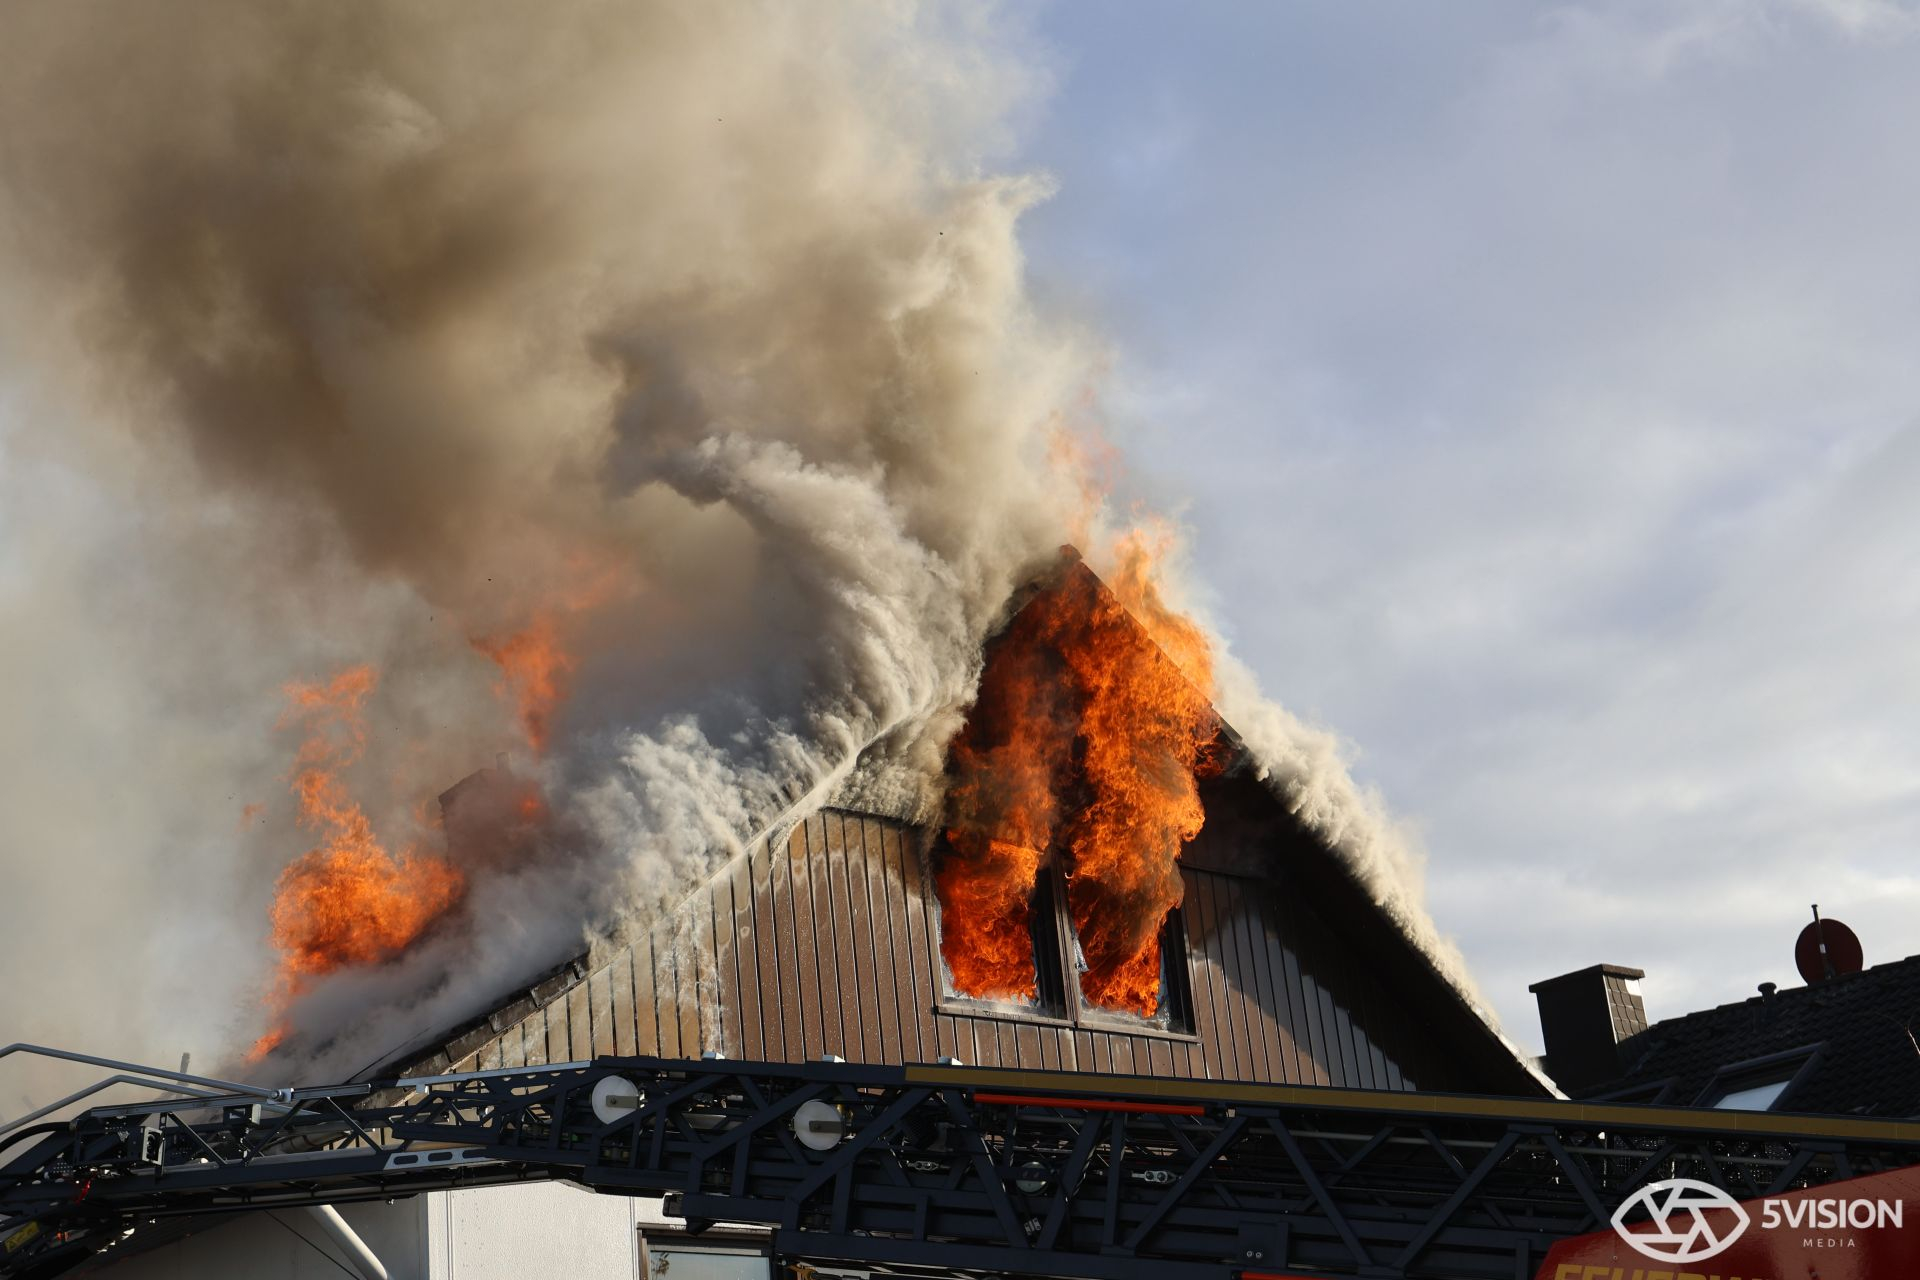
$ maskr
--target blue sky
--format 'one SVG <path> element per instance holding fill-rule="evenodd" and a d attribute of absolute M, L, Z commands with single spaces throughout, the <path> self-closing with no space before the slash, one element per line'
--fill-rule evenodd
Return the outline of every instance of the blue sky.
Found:
<path fill-rule="evenodd" d="M 1030 217 L 1026 240 L 1040 289 L 1111 336 L 1110 421 L 1156 500 L 1184 509 L 1210 610 L 1272 695 L 1353 743 L 1356 772 L 1418 829 L 1429 854 L 1429 903 L 1515 1034 L 1538 1043 L 1528 982 L 1600 960 L 1643 966 L 1656 1016 L 1746 997 L 1762 979 L 1794 983 L 1790 947 L 1813 901 L 1860 932 L 1871 964 L 1920 951 L 1920 574 L 1920 432 L 1920 160 L 1909 135 L 1920 99 L 1920 15 L 1893 3 L 1744 0 L 1731 4 L 1052 4 L 1037 25 L 1054 85 L 1029 122 L 1016 162 L 1053 174 L 1059 194 Z"/>

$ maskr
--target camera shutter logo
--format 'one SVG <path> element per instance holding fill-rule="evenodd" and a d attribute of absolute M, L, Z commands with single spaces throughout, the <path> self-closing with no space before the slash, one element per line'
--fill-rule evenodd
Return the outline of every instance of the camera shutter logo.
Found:
<path fill-rule="evenodd" d="M 1613 1215 L 1612 1225 L 1621 1238 L 1636 1251 L 1655 1260 L 1684 1263 L 1712 1258 L 1731 1246 L 1750 1224 L 1750 1216 L 1738 1202 L 1716 1186 L 1682 1177 L 1648 1184 L 1626 1200 Z M 1645 1207 L 1655 1227 L 1651 1232 L 1630 1232 L 1624 1220 L 1638 1207 Z M 1707 1217 L 1709 1210 L 1727 1210 L 1735 1217 L 1722 1234 Z"/>

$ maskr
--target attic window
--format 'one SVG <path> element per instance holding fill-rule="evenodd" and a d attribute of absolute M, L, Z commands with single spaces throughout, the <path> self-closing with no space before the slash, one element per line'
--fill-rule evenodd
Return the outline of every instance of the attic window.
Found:
<path fill-rule="evenodd" d="M 1583 1101 L 1656 1105 L 1668 1102 L 1676 1081 L 1672 1077 L 1634 1085 L 1615 1091 L 1583 1096 Z"/>
<path fill-rule="evenodd" d="M 947 998 L 983 1008 L 1030 1012 L 1053 1017 L 1066 1016 L 1066 993 L 1058 918 L 1056 877 L 1039 853 L 995 840 L 969 858 L 944 839 L 935 851 L 934 864 L 944 988 Z"/>
<path fill-rule="evenodd" d="M 1820 1048 L 1816 1044 L 1724 1066 L 1711 1079 L 1695 1105 L 1716 1109 L 1742 1111 L 1769 1111 L 1779 1106 L 1808 1072 Z"/>
<path fill-rule="evenodd" d="M 1176 906 L 1168 912 L 1158 933 L 1156 949 L 1158 973 L 1153 1013 L 1145 1014 L 1103 1007 L 1088 996 L 1083 982 L 1075 982 L 1081 1021 L 1137 1027 L 1142 1022 L 1158 1028 L 1184 1034 L 1193 1031 L 1191 986 L 1182 911 Z M 1087 969 L 1077 938 L 1074 943 L 1075 978 L 1083 977 Z"/>
<path fill-rule="evenodd" d="M 1169 1015 L 1161 931 L 1184 891 L 1178 856 L 1206 823 L 1198 782 L 1221 768 L 1227 756 L 1222 729 L 1205 693 L 1211 670 L 1202 636 L 1153 594 L 1149 549 L 1141 546 L 1127 559 L 1122 576 L 1156 624 L 1152 632 L 1077 559 L 1062 564 L 988 644 L 974 702 L 948 748 L 946 785 L 934 877 L 943 924 L 940 949 L 956 999 L 1045 1005 L 1048 985 L 1041 881 L 1050 881 L 1051 920 L 1064 963 L 1058 970 L 1065 1017 L 1110 1016 L 1126 1027 L 1154 1026 L 1178 1013 L 1184 997 L 1175 990 Z"/>
<path fill-rule="evenodd" d="M 1086 990 L 1087 963 L 1074 925 L 1064 876 L 1057 859 L 1034 857 L 1031 890 L 1025 898 L 1010 902 L 979 891 L 972 865 L 943 840 L 934 849 L 935 879 L 940 886 L 938 922 L 946 1003 L 973 1012 L 1023 1014 L 1119 1029 L 1158 1029 L 1189 1035 L 1193 1030 L 1191 986 L 1182 913 L 1177 907 L 1167 913 L 1156 936 L 1157 979 L 1150 994 L 1152 1013 L 1100 1005 Z M 1014 854 L 996 848 L 995 854 L 1018 861 Z"/>
<path fill-rule="evenodd" d="M 1715 1109 L 1757 1111 L 1770 1110 L 1791 1082 L 1790 1075 L 1776 1079 L 1729 1088 L 1719 1093 L 1709 1105 Z"/>

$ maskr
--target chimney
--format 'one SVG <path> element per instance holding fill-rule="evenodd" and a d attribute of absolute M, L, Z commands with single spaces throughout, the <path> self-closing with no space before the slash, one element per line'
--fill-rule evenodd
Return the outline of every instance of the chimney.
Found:
<path fill-rule="evenodd" d="M 1644 971 L 1611 964 L 1600 964 L 1532 984 L 1528 989 L 1536 995 L 1546 1052 L 1546 1072 L 1564 1089 L 1573 1094 L 1600 1085 L 1621 1076 L 1627 1068 L 1620 1046 L 1646 1030 L 1648 1025 L 1639 986 Z"/>

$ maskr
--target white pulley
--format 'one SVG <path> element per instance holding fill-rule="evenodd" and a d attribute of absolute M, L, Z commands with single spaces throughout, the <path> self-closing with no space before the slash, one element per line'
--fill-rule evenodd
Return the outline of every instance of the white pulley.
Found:
<path fill-rule="evenodd" d="M 630 1080 L 617 1076 L 606 1076 L 596 1083 L 591 1094 L 591 1105 L 596 1118 L 603 1124 L 612 1124 L 630 1118 L 644 1100 L 644 1092 Z"/>
<path fill-rule="evenodd" d="M 837 1107 L 820 1100 L 814 1099 L 804 1102 L 795 1110 L 792 1123 L 795 1134 L 801 1143 L 815 1151 L 825 1151 L 834 1147 L 846 1133 L 845 1119 Z"/>

